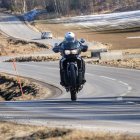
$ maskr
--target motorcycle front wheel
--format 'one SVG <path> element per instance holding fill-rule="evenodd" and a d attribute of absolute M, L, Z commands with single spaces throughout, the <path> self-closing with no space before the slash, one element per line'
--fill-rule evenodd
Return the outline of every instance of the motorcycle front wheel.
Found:
<path fill-rule="evenodd" d="M 77 94 L 75 90 L 72 90 L 70 91 L 71 95 L 71 101 L 76 101 L 77 99 Z"/>
<path fill-rule="evenodd" d="M 70 71 L 69 78 L 70 82 L 69 80 L 71 88 L 74 89 L 76 88 L 77 81 L 77 77 L 75 67 L 74 65 L 70 65 Z"/>
<path fill-rule="evenodd" d="M 77 83 L 77 77 L 76 70 L 74 65 L 71 65 L 70 68 L 70 77 L 69 75 L 71 90 L 70 88 L 71 98 L 72 101 L 76 101 L 77 99 L 76 89 Z"/>

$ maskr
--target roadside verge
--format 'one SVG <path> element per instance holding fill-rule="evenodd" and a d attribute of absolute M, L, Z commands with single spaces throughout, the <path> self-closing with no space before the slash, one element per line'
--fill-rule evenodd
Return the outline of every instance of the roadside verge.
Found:
<path fill-rule="evenodd" d="M 38 140 L 42 139 L 53 140 L 75 140 L 139 140 L 140 138 L 140 136 L 128 134 L 118 133 L 114 133 L 102 131 L 97 130 L 97 131 L 80 130 L 76 129 L 57 128 L 53 127 L 49 128 L 44 126 L 26 125 L 19 124 L 8 122 L 1 122 L 0 125 L 0 130 L 1 136 L 0 134 L 0 139 L 19 140 Z M 18 133 L 16 133 L 17 131 L 18 129 Z"/>
<path fill-rule="evenodd" d="M 58 95 L 62 94 L 62 91 L 56 87 L 52 85 L 39 81 L 34 79 L 22 77 L 20 77 L 19 76 L 23 91 L 23 96 L 20 90 L 19 85 L 17 78 L 17 76 L 2 73 L 1 75 L 0 73 L 0 85 L 1 83 L 0 92 L 0 101 L 9 101 L 26 100 L 35 100 L 46 99 L 50 98 L 54 96 L 58 96 Z"/>

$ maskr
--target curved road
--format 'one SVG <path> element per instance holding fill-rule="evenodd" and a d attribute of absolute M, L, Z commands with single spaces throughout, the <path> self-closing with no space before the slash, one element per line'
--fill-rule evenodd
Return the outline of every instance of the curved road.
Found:
<path fill-rule="evenodd" d="M 12 120 L 21 121 L 21 120 L 26 123 L 36 123 L 49 125 L 70 126 L 83 127 L 92 129 L 97 128 L 108 130 L 124 131 L 128 131 L 134 133 L 140 133 L 140 91 L 139 87 L 140 79 L 140 71 L 123 69 L 111 68 L 106 67 L 98 66 L 87 65 L 87 71 L 86 76 L 88 81 L 84 88 L 78 95 L 78 102 L 70 102 L 70 95 L 63 90 L 63 94 L 61 96 L 41 101 L 17 102 L 10 102 L 0 103 L 0 119 L 8 119 Z M 46 82 L 50 82 L 59 87 L 59 77 L 58 62 L 49 62 L 47 63 L 17 63 L 18 70 L 22 76 L 27 76 L 39 80 Z M 1 63 L 0 67 L 0 71 L 14 74 L 13 68 L 11 63 Z"/>
<path fill-rule="evenodd" d="M 24 21 L 21 21 L 16 17 L 14 15 L 10 15 L 2 13 L 0 13 L 0 31 L 1 31 L 8 35 L 9 36 L 11 36 L 18 39 L 23 39 L 29 41 L 33 41 L 42 43 L 47 44 L 54 45 L 55 42 L 60 41 L 57 39 L 48 39 L 47 41 L 45 40 L 41 40 L 41 33 L 36 31 L 32 30 L 33 29 L 22 22 Z"/>
<path fill-rule="evenodd" d="M 39 63 L 31 62 L 29 63 L 17 63 L 17 68 L 21 76 L 23 76 L 32 78 L 55 85 L 63 90 L 63 94 L 60 96 L 49 99 L 37 101 L 15 102 L 0 102 L 0 120 L 13 120 L 18 122 L 29 123 L 41 124 L 49 126 L 59 126 L 85 128 L 90 129 L 107 130 L 125 132 L 135 133 L 140 134 L 140 90 L 139 86 L 140 80 L 140 71 L 136 70 L 121 69 L 99 66 L 91 65 L 87 65 L 86 78 L 87 82 L 82 91 L 78 95 L 78 102 L 70 102 L 70 95 L 63 89 L 59 86 L 59 75 L 58 62 L 45 62 Z M 11 63 L 0 63 L 0 72 L 4 72 L 8 73 L 15 74 Z M 14 32 L 10 26 L 12 25 L 8 25 L 9 29 L 6 32 L 6 28 L 3 28 L 3 20 L 1 20 L 0 26 L 3 31 L 7 33 L 12 33 L 8 31 Z M 28 30 L 28 27 L 26 27 L 29 34 L 31 29 Z M 20 36 L 21 32 L 18 33 L 17 36 Z M 34 36 L 37 34 L 32 31 Z M 14 35 L 10 34 L 10 35 L 15 37 Z"/>

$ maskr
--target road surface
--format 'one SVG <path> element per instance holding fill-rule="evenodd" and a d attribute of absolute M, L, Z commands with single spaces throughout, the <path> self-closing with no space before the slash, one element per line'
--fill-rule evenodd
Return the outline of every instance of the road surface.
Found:
<path fill-rule="evenodd" d="M 134 133 L 140 134 L 140 90 L 139 86 L 140 80 L 140 71 L 136 70 L 122 69 L 91 65 L 87 65 L 86 76 L 87 82 L 82 91 L 78 95 L 78 102 L 71 102 L 69 93 L 66 93 L 64 89 L 59 85 L 59 75 L 58 62 L 43 62 L 39 63 L 33 62 L 26 63 L 17 63 L 17 68 L 21 76 L 23 76 L 32 78 L 55 85 L 63 91 L 63 95 L 55 97 L 38 101 L 0 102 L 0 120 L 13 120 L 17 122 L 41 124 L 49 126 L 62 126 L 76 128 L 82 128 L 104 130 L 125 132 Z M 16 37 L 31 39 L 39 37 L 39 34 L 32 30 L 22 23 L 19 26 L 19 20 L 17 24 L 19 28 L 12 27 L 11 21 L 8 16 L 6 19 L 4 14 L 0 19 L 0 29 L 7 34 L 11 36 Z M 0 62 L 0 72 L 4 72 L 8 73 L 15 74 L 11 63 L 4 63 Z M 4 19 L 7 24 L 3 23 Z M 24 31 L 26 30 L 27 36 Z M 15 19 L 15 25 L 17 20 Z"/>
<path fill-rule="evenodd" d="M 23 21 L 21 21 L 16 17 L 14 15 L 10 15 L 2 13 L 0 13 L 0 31 L 1 31 L 8 35 L 9 36 L 19 39 L 21 39 L 29 41 L 33 41 L 46 44 L 53 45 L 55 44 L 53 43 L 60 41 L 57 39 L 55 39 L 51 40 L 53 39 L 43 40 L 41 38 L 41 33 L 34 30 L 30 27 L 23 23 Z"/>
<path fill-rule="evenodd" d="M 87 69 L 86 76 L 87 82 L 84 88 L 78 95 L 78 102 L 71 102 L 69 93 L 66 93 L 63 88 L 63 93 L 61 96 L 41 101 L 14 102 L 0 102 L 0 119 L 16 120 L 16 121 L 28 123 L 34 123 L 48 125 L 67 126 L 88 128 L 92 129 L 97 128 L 102 130 L 123 131 L 128 131 L 132 133 L 140 133 L 140 90 L 139 86 L 140 80 L 140 71 L 114 68 L 99 66 L 87 65 Z M 55 85 L 59 87 L 59 75 L 58 62 L 49 62 L 47 63 L 19 63 L 17 64 L 20 75 L 33 78 L 44 82 L 48 82 Z M 12 67 L 12 64 L 8 63 L 1 63 L 0 67 L 0 71 L 15 74 Z"/>

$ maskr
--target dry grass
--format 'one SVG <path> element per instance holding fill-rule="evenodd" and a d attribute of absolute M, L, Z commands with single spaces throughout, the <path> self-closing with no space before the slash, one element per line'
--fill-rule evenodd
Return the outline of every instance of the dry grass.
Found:
<path fill-rule="evenodd" d="M 98 32 L 94 31 L 90 28 L 89 28 L 66 26 L 63 24 L 47 24 L 35 23 L 35 27 L 37 28 L 41 31 L 48 31 L 46 30 L 52 31 L 55 37 L 64 37 L 64 34 L 69 31 L 76 33 L 77 37 L 80 38 L 84 38 L 89 41 L 92 41 L 101 42 L 106 45 L 109 46 L 109 49 L 117 50 L 118 49 L 129 49 L 140 48 L 140 39 L 127 39 L 127 37 L 138 36 L 140 35 L 140 31 L 119 31 L 112 33 L 114 32 Z"/>
<path fill-rule="evenodd" d="M 55 61 L 60 59 L 60 55 L 58 54 L 53 54 L 51 55 L 47 54 L 49 55 L 37 56 L 28 56 L 16 57 L 15 56 L 14 61 L 19 62 L 32 62 L 30 61 L 38 62 L 51 61 Z M 8 59 L 10 60 L 6 60 L 6 62 L 13 62 L 13 59 Z"/>
<path fill-rule="evenodd" d="M 21 92 L 19 86 L 19 84 L 17 78 L 17 77 L 7 75 L 3 74 L 0 74 L 0 101 L 11 100 L 30 100 L 43 99 L 48 97 L 49 95 L 50 97 L 51 92 L 48 88 L 34 82 L 30 80 L 25 79 L 20 77 L 18 78 L 20 79 L 24 94 L 23 97 Z"/>
<path fill-rule="evenodd" d="M 1 133 L 0 138 L 2 140 L 33 140 L 44 139 L 56 137 L 62 136 L 68 133 L 70 131 L 68 130 L 49 129 L 44 127 L 31 126 L 27 125 L 20 125 L 11 123 L 1 122 L 0 125 L 0 135 Z"/>
<path fill-rule="evenodd" d="M 4 35 L 0 34 L 0 41 L 1 39 L 0 46 L 0 56 L 6 56 L 10 55 L 11 56 L 19 54 L 28 54 L 40 51 L 46 50 L 47 49 L 42 47 L 45 47 L 40 45 L 39 47 L 39 44 L 33 43 L 29 43 L 24 41 L 16 40 L 9 38 L 5 37 Z"/>
<path fill-rule="evenodd" d="M 134 50 L 130 51 L 127 50 L 122 52 L 125 54 L 126 54 L 126 58 L 124 59 L 103 61 L 105 60 L 93 59 L 91 58 L 91 54 L 90 52 L 84 53 L 83 52 L 82 57 L 86 58 L 86 63 L 91 64 L 98 64 L 107 66 L 120 67 L 125 68 L 140 69 L 140 58 L 127 58 L 127 54 L 136 54 L 138 53 L 139 55 L 138 50 Z M 50 54 L 52 55 L 40 56 L 34 56 L 18 57 L 17 57 L 13 59 L 17 62 L 29 62 L 33 61 L 36 62 L 53 61 L 58 61 L 60 59 L 60 55 L 58 54 Z M 12 59 L 8 59 L 10 60 L 6 60 L 6 62 L 11 62 L 14 60 Z"/>
<path fill-rule="evenodd" d="M 131 58 L 131 59 L 117 60 L 103 61 L 96 60 L 98 61 L 91 60 L 87 61 L 87 63 L 92 64 L 98 64 L 106 66 L 110 66 L 123 68 L 127 68 L 136 69 L 140 70 L 140 58 Z"/>
<path fill-rule="evenodd" d="M 138 49 L 127 49 L 121 51 L 125 54 L 140 54 L 140 48 Z"/>
<path fill-rule="evenodd" d="M 42 139 L 47 140 L 140 140 L 140 136 L 136 136 L 129 134 L 112 133 L 108 132 L 102 132 L 82 130 L 61 129 L 59 128 L 48 128 L 44 126 L 33 126 L 16 124 L 12 123 L 2 122 L 0 124 L 0 139 L 3 140 L 38 140 Z"/>
<path fill-rule="evenodd" d="M 38 62 L 51 61 L 55 61 L 60 60 L 61 57 L 59 53 L 55 54 L 55 53 L 51 54 L 42 55 L 30 56 L 26 56 L 16 57 L 15 56 L 14 61 L 19 62 L 32 62 L 30 61 Z M 90 58 L 91 56 L 91 52 L 89 51 L 85 53 L 82 53 L 81 56 L 85 58 Z M 5 62 L 13 62 L 13 59 L 8 59 L 10 60 L 6 60 Z"/>

